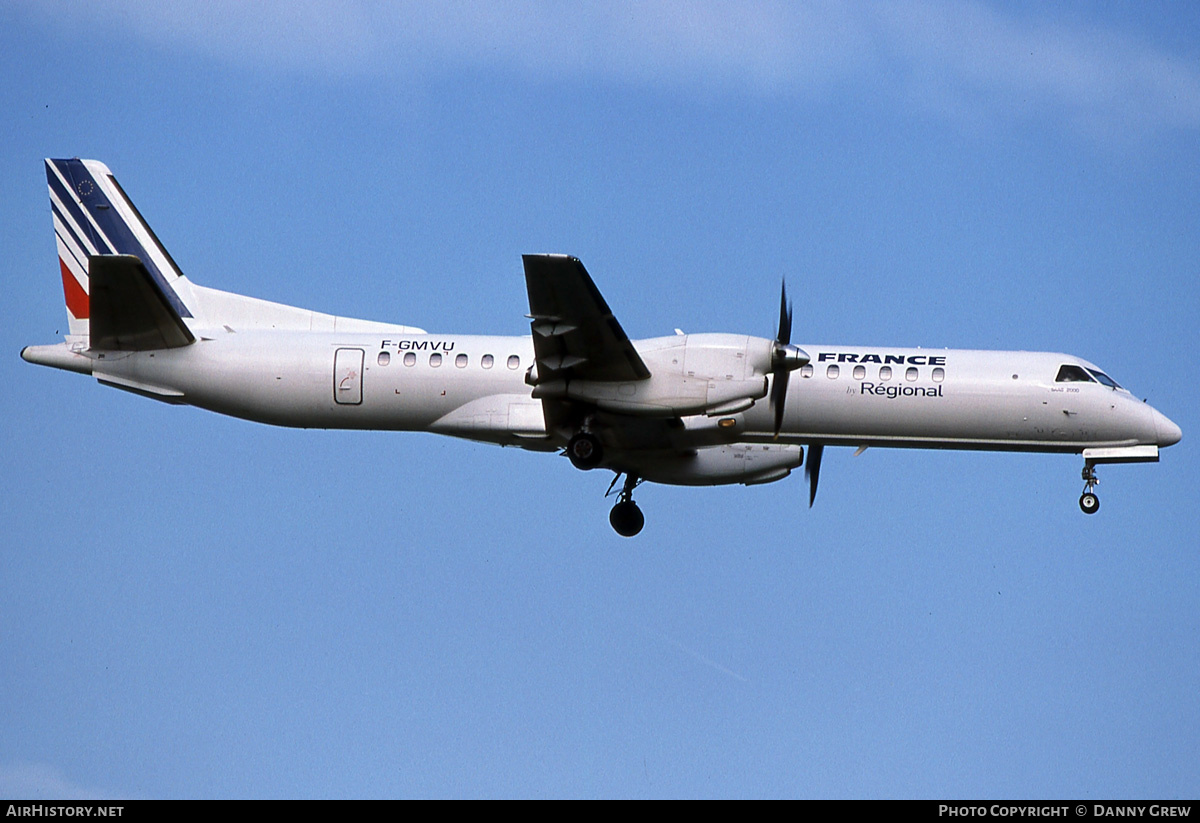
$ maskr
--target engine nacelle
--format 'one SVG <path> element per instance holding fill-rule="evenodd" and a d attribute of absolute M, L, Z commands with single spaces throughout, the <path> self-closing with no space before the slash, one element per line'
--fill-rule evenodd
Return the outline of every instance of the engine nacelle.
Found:
<path fill-rule="evenodd" d="M 534 398 L 564 398 L 594 405 L 607 412 L 644 417 L 673 417 L 699 414 L 726 415 L 744 411 L 766 395 L 768 385 L 766 375 L 770 372 L 773 341 L 739 335 L 716 334 L 696 334 L 636 341 L 634 345 L 651 373 L 649 379 L 630 381 L 599 381 L 575 379 L 558 379 L 541 382 L 534 370 L 527 374 L 526 381 L 534 386 Z"/>
<path fill-rule="evenodd" d="M 803 463 L 803 447 L 796 445 L 766 444 L 732 444 L 700 448 L 691 453 L 631 452 L 622 454 L 619 461 L 623 468 L 647 480 L 658 483 L 693 486 L 739 484 L 751 485 L 776 481 L 786 477 Z"/>
<path fill-rule="evenodd" d="M 567 398 L 593 404 L 606 411 L 637 416 L 668 417 L 696 414 L 718 409 L 720 413 L 729 413 L 749 408 L 755 400 L 764 397 L 767 391 L 766 377 L 758 377 L 747 380 L 728 380 L 720 381 L 703 378 L 655 374 L 644 381 L 622 382 L 571 380 L 565 386 Z"/>

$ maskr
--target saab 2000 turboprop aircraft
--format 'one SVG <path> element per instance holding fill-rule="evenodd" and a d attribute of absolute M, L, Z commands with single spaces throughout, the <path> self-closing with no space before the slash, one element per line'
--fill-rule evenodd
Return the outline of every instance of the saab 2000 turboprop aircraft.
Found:
<path fill-rule="evenodd" d="M 343 318 L 206 288 L 186 278 L 105 165 L 89 159 L 45 161 L 69 326 L 65 342 L 22 350 L 28 362 L 94 375 L 99 382 L 169 403 L 188 404 L 245 419 L 293 427 L 426 431 L 540 451 L 563 451 L 579 469 L 607 468 L 615 473 L 609 494 L 625 476 L 609 521 L 619 535 L 634 536 L 645 522 L 632 494 L 641 481 L 686 485 L 755 484 L 778 481 L 805 464 L 812 506 L 825 446 L 936 448 L 1081 453 L 1084 459 L 1082 510 L 1097 511 L 1095 464 L 1158 461 L 1159 449 L 1180 441 L 1181 429 L 1086 360 L 1067 354 L 791 344 L 792 311 L 783 292 L 776 339 L 730 334 L 689 334 L 630 341 L 578 258 L 560 255 L 523 256 L 532 332 L 526 338 L 429 333 L 410 326 Z"/>

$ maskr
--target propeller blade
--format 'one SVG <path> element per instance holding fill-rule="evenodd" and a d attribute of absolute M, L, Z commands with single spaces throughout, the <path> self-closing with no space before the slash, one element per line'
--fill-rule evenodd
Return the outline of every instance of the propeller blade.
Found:
<path fill-rule="evenodd" d="M 785 281 L 781 283 L 781 297 L 779 326 L 776 341 L 784 345 L 790 344 L 790 340 L 792 325 L 792 306 L 788 303 L 786 293 L 786 285 Z"/>
<path fill-rule="evenodd" d="M 777 438 L 782 427 L 787 388 L 790 375 L 790 370 L 781 370 L 774 373 L 770 399 L 770 406 L 774 414 L 774 434 Z"/>
<path fill-rule="evenodd" d="M 769 405 L 773 412 L 774 434 L 777 438 L 782 427 L 788 382 L 792 366 L 787 359 L 792 356 L 789 347 L 793 317 L 791 304 L 787 300 L 785 281 L 781 281 L 781 295 L 779 325 L 772 353 L 772 369 L 773 379 Z"/>
<path fill-rule="evenodd" d="M 823 445 L 817 444 L 809 446 L 808 456 L 805 466 L 805 474 L 809 482 L 810 488 L 810 508 L 812 507 L 815 500 L 819 478 L 820 466 L 823 453 Z"/>

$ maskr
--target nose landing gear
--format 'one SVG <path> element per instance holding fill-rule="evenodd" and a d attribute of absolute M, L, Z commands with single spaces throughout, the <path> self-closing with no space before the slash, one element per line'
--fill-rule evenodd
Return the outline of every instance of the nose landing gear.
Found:
<path fill-rule="evenodd" d="M 633 491 L 642 481 L 635 476 L 627 474 L 622 490 L 618 494 L 618 501 L 613 507 L 610 513 L 610 524 L 617 533 L 624 537 L 632 537 L 636 535 L 642 530 L 645 520 L 644 515 L 632 498 Z M 620 473 L 618 473 L 609 489 L 609 494 L 620 478 Z"/>
<path fill-rule="evenodd" d="M 1094 488 L 1099 482 L 1098 478 L 1095 473 L 1093 465 L 1087 461 L 1081 475 L 1085 483 L 1084 491 L 1079 500 L 1079 504 L 1082 511 L 1087 514 L 1093 514 L 1098 511 L 1100 504 L 1099 497 L 1093 492 Z"/>

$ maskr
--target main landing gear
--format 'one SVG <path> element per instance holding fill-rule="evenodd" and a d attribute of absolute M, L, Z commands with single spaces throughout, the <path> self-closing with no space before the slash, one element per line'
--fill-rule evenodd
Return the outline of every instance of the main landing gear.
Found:
<path fill-rule="evenodd" d="M 1082 471 L 1082 478 L 1085 483 L 1084 491 L 1079 500 L 1079 504 L 1082 511 L 1087 514 L 1093 514 L 1098 511 L 1100 504 L 1099 497 L 1093 492 L 1094 488 L 1099 482 L 1094 470 L 1094 466 L 1088 461 Z"/>
<path fill-rule="evenodd" d="M 622 537 L 633 537 L 643 529 L 645 520 L 644 516 L 632 497 L 634 489 L 643 481 L 636 476 L 631 474 L 625 474 L 625 481 L 618 495 L 618 500 L 611 510 L 609 518 L 612 528 Z M 589 470 L 597 467 L 602 463 L 604 456 L 603 446 L 599 438 L 588 430 L 584 429 L 575 433 L 567 443 L 565 453 L 576 468 L 583 470 Z M 618 471 L 604 497 L 611 496 L 623 473 Z"/>
<path fill-rule="evenodd" d="M 609 519 L 612 527 L 618 534 L 624 537 L 632 537 L 636 535 L 642 530 L 645 520 L 644 515 L 632 498 L 633 491 L 642 481 L 634 475 L 627 474 L 622 490 L 618 494 L 618 501 L 611 510 Z M 621 476 L 619 472 L 615 477 L 606 496 L 611 493 Z"/>
<path fill-rule="evenodd" d="M 603 448 L 599 439 L 588 431 L 580 431 L 570 438 L 566 448 L 566 454 L 576 468 L 583 470 L 589 470 L 598 466 L 603 458 Z"/>

